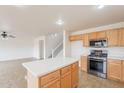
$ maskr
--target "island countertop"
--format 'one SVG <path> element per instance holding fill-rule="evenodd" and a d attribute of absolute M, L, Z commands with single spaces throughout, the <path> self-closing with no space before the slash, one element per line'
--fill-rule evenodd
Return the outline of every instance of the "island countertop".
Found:
<path fill-rule="evenodd" d="M 77 58 L 67 57 L 63 57 L 61 58 L 54 58 L 42 60 L 35 61 L 23 63 L 22 65 L 31 73 L 33 73 L 31 74 L 37 77 L 40 77 L 54 71 L 69 65 L 74 63 L 78 61 L 78 59 Z"/>

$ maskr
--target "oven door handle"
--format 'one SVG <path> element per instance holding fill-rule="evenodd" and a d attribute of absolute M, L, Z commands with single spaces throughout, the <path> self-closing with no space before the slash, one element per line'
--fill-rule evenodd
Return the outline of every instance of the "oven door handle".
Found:
<path fill-rule="evenodd" d="M 105 61 L 101 59 L 89 59 L 89 62 L 91 60 L 101 62 L 99 63 L 103 63 Z"/>

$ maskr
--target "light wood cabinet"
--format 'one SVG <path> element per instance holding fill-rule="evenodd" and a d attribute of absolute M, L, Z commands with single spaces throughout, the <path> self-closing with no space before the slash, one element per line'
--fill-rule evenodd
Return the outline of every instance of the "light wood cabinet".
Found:
<path fill-rule="evenodd" d="M 110 59 L 108 60 L 107 69 L 107 75 L 109 79 L 111 79 L 121 81 L 122 73 L 122 64 L 121 60 L 114 60 L 116 59 L 112 60 L 114 59 Z"/>
<path fill-rule="evenodd" d="M 61 88 L 71 88 L 71 73 L 68 73 L 62 77 L 61 78 Z"/>
<path fill-rule="evenodd" d="M 92 40 L 107 39 L 108 43 L 108 47 L 120 47 L 118 46 L 123 47 L 124 45 L 124 28 L 120 28 L 116 29 L 112 29 L 104 31 L 95 32 L 83 34 L 81 35 L 82 34 L 78 35 L 74 35 L 69 37 L 70 41 L 82 40 L 83 42 L 83 46 L 85 47 L 89 47 L 89 41 Z"/>
<path fill-rule="evenodd" d="M 89 33 L 88 36 L 89 40 L 96 40 L 97 38 L 97 32 L 91 32 L 93 33 Z"/>
<path fill-rule="evenodd" d="M 61 88 L 71 88 L 71 66 L 67 66 L 69 67 L 66 67 L 62 69 L 61 70 Z"/>
<path fill-rule="evenodd" d="M 72 83 L 71 81 L 72 85 L 73 88 L 78 86 L 79 75 L 78 74 L 79 70 L 78 69 L 78 63 L 76 63 L 72 65 Z"/>
<path fill-rule="evenodd" d="M 58 70 L 56 71 L 51 73 L 44 76 L 40 78 L 40 79 L 41 84 L 40 82 L 41 86 L 48 84 L 50 82 L 60 78 L 60 70 Z"/>
<path fill-rule="evenodd" d="M 89 47 L 89 43 L 88 34 L 83 34 L 83 46 L 85 47 Z"/>
<path fill-rule="evenodd" d="M 69 37 L 69 40 L 72 41 L 82 40 L 83 39 L 82 35 L 73 35 Z"/>
<path fill-rule="evenodd" d="M 87 56 L 81 56 L 81 69 L 86 72 L 87 72 L 87 65 L 88 67 L 87 62 Z"/>
<path fill-rule="evenodd" d="M 122 61 L 122 80 L 124 83 L 124 61 Z"/>
<path fill-rule="evenodd" d="M 110 30 L 105 33 L 107 33 L 108 45 L 110 47 L 114 46 L 118 46 L 119 44 L 119 33 L 118 29 L 113 29 L 115 30 Z"/>
<path fill-rule="evenodd" d="M 44 88 L 60 88 L 60 80 L 59 79 L 55 79 L 57 80 L 51 81 L 51 82 L 47 84 L 42 86 Z"/>
<path fill-rule="evenodd" d="M 124 28 L 121 28 L 119 31 L 119 46 L 124 47 Z"/>
<path fill-rule="evenodd" d="M 106 35 L 106 31 L 101 31 L 96 33 L 97 35 L 97 39 L 106 39 L 107 38 Z"/>
<path fill-rule="evenodd" d="M 79 68 L 78 64 L 79 65 L 78 61 L 76 62 L 65 67 L 64 67 L 52 72 L 40 77 L 35 76 L 31 73 L 28 71 L 27 76 L 27 87 L 32 88 L 66 88 L 77 87 L 78 85 L 79 76 L 78 71 L 79 73 Z"/>

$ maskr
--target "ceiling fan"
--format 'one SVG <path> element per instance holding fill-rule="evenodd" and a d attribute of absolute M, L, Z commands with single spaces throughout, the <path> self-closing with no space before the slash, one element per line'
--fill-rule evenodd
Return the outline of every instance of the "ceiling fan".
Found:
<path fill-rule="evenodd" d="M 3 31 L 0 33 L 0 37 L 5 38 L 17 38 L 13 35 L 8 34 L 8 32 L 4 31 Z"/>

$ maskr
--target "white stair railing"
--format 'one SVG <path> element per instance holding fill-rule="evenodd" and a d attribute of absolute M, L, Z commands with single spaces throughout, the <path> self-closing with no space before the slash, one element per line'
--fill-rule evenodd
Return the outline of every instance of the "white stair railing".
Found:
<path fill-rule="evenodd" d="M 63 42 L 59 43 L 52 51 L 52 58 L 56 57 L 62 50 L 63 48 Z"/>

